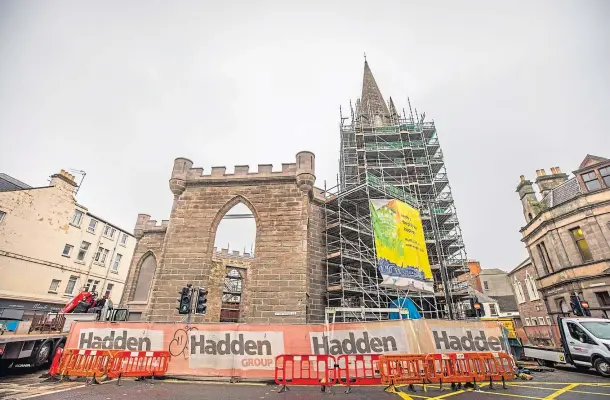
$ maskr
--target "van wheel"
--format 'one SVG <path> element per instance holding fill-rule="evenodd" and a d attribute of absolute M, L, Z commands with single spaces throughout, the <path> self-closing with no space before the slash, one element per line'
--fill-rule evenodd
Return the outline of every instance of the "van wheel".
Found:
<path fill-rule="evenodd" d="M 598 358 L 594 361 L 593 365 L 597 372 L 603 376 L 608 377 L 610 376 L 610 363 L 606 360 L 603 358 Z"/>

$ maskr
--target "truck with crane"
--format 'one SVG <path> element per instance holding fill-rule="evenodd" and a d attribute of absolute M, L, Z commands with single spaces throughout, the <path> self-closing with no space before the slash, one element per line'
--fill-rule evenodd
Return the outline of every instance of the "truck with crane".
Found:
<path fill-rule="evenodd" d="M 36 315 L 32 319 L 30 327 L 26 333 L 9 332 L 2 323 L 6 321 L 23 321 L 23 310 L 7 309 L 0 310 L 0 376 L 3 370 L 16 368 L 39 367 L 46 365 L 53 359 L 56 351 L 64 346 L 72 322 L 79 320 L 84 321 L 100 320 L 105 321 L 127 321 L 127 309 L 119 308 L 115 310 L 109 300 L 104 298 L 97 298 L 97 293 L 93 292 L 83 291 L 69 301 L 59 312 Z"/>

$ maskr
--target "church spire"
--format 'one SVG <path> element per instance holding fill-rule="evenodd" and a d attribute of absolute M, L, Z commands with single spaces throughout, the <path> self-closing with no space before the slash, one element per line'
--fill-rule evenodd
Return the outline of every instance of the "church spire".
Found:
<path fill-rule="evenodd" d="M 390 118 L 390 113 L 379 88 L 374 78 L 368 63 L 365 58 L 362 92 L 360 104 L 360 116 L 363 117 L 363 122 L 367 122 L 376 125 L 383 125 L 389 122 Z"/>

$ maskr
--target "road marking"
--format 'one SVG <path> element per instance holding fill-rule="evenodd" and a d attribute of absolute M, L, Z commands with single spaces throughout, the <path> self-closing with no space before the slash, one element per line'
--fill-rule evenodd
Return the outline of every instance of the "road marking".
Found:
<path fill-rule="evenodd" d="M 522 395 L 515 394 L 509 393 L 498 392 L 490 391 L 486 391 L 482 393 L 484 393 L 487 395 L 495 395 L 513 397 L 520 398 L 533 399 L 540 400 L 544 398 L 534 396 Z"/>
<path fill-rule="evenodd" d="M 550 390 L 554 391 L 558 389 L 551 387 L 543 387 L 528 385 L 511 384 L 507 384 L 507 386 L 512 387 L 522 388 L 533 389 Z M 541 383 L 544 384 L 546 383 Z"/>
<path fill-rule="evenodd" d="M 81 388 L 86 387 L 86 385 L 80 385 L 78 386 L 77 386 L 50 391 L 22 397 L 19 397 L 19 399 L 28 399 L 45 395 L 54 394 L 68 391 Z"/>
<path fill-rule="evenodd" d="M 606 396 L 610 396 L 610 394 L 608 393 L 591 392 L 587 391 L 574 390 L 570 390 L 570 393 L 577 393 L 588 394 L 599 395 Z"/>
<path fill-rule="evenodd" d="M 566 386 L 564 388 L 560 389 L 555 392 L 544 398 L 544 400 L 548 400 L 556 398 L 562 394 L 563 394 L 580 385 L 578 384 L 580 383 L 573 383 Z"/>

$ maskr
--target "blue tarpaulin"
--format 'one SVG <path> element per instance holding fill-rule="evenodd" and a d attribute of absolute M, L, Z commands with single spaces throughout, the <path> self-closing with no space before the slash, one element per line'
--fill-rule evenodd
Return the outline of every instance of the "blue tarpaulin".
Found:
<path fill-rule="evenodd" d="M 393 301 L 389 308 L 400 308 L 408 310 L 409 314 L 408 316 L 409 319 L 420 319 L 421 316 L 415 305 L 411 299 L 407 298 L 400 298 Z M 407 318 L 407 315 L 400 316 L 398 312 L 394 313 L 389 313 L 389 320 L 396 320 L 403 319 Z"/>

